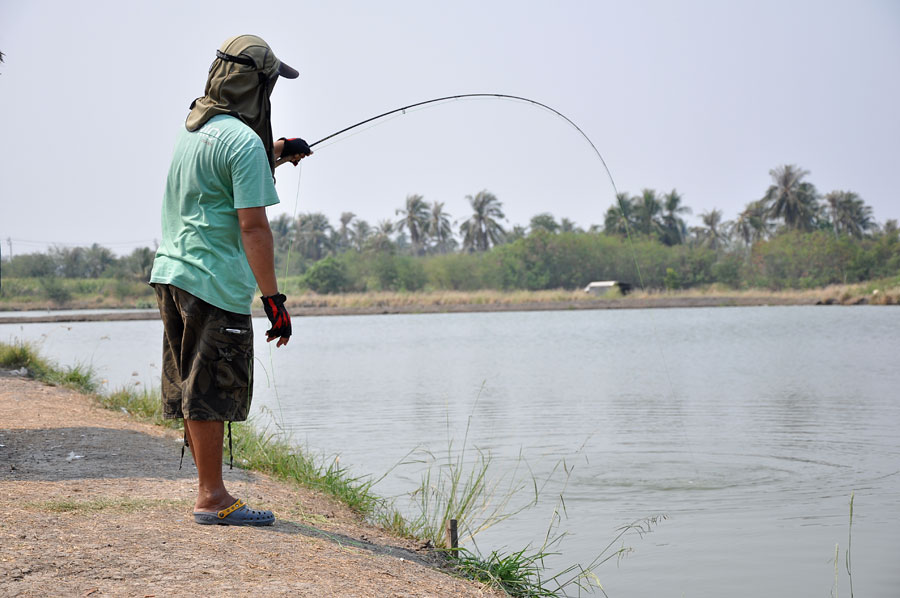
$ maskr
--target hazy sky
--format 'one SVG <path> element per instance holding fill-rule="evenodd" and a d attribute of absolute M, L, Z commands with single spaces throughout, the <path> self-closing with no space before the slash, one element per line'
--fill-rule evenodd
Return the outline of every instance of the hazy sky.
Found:
<path fill-rule="evenodd" d="M 678 190 L 695 215 L 717 208 L 730 220 L 750 201 L 760 198 L 770 183 L 769 169 L 785 163 L 801 165 L 822 194 L 836 189 L 856 191 L 873 208 L 876 221 L 900 217 L 900 1 L 607 1 L 291 2 L 263 15 L 255 3 L 226 1 L 82 2 L 3 0 L 0 4 L 0 48 L 7 56 L 0 69 L 0 235 L 4 254 L 34 251 L 58 245 L 101 243 L 121 253 L 160 238 L 160 202 L 174 139 L 192 99 L 201 94 L 215 50 L 228 36 L 250 32 L 266 39 L 279 57 L 302 72 L 299 80 L 280 80 L 272 97 L 275 136 L 301 136 L 311 142 L 376 113 L 437 96 L 476 92 L 517 94 L 551 105 L 577 123 L 599 147 L 621 192 Z M 554 115 L 525 104 L 470 100 L 413 112 L 319 150 L 300 170 L 287 166 L 276 171 L 281 201 L 269 214 L 322 211 L 336 224 L 341 211 L 351 211 L 373 224 L 394 214 L 410 193 L 443 203 L 455 220 L 468 216 L 466 197 L 486 188 L 500 198 L 510 224 L 526 224 L 532 215 L 547 211 L 585 226 L 600 222 L 615 196 L 600 162 L 576 131 Z"/>

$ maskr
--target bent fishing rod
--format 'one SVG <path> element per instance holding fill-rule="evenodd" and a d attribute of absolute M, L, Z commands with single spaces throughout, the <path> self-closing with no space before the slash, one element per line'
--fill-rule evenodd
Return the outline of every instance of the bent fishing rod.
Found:
<path fill-rule="evenodd" d="M 332 139 L 359 127 L 369 124 L 395 114 L 405 114 L 409 110 L 427 105 L 458 100 L 479 98 L 484 99 L 496 99 L 523 102 L 546 110 L 561 118 L 576 130 L 589 144 L 601 162 L 617 196 L 618 192 L 613 178 L 604 158 L 588 135 L 571 119 L 551 106 L 529 98 L 514 95 L 495 93 L 468 93 L 441 97 L 418 102 L 397 108 L 371 117 L 335 132 L 309 145 L 310 149 L 324 142 Z"/>
<path fill-rule="evenodd" d="M 562 119 L 577 131 L 588 143 L 602 164 L 614 191 L 616 200 L 624 212 L 622 200 L 609 168 L 605 160 L 597 147 L 587 134 L 574 121 L 558 110 L 544 103 L 522 96 L 498 93 L 468 93 L 439 97 L 406 105 L 371 117 L 339 130 L 310 144 L 308 147 L 312 148 L 324 142 L 335 138 L 364 125 L 375 122 L 395 114 L 405 114 L 407 110 L 438 103 L 468 99 L 495 99 L 520 102 L 532 105 L 548 111 Z M 641 288 L 644 289 L 643 278 L 634 252 L 632 235 L 626 222 L 626 235 L 632 247 L 632 254 Z M 298 180 L 297 196 L 299 202 L 299 178 Z"/>

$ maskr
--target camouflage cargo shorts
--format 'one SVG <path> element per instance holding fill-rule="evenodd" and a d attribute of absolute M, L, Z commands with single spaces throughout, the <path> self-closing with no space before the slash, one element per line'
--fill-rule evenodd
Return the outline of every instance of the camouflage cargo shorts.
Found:
<path fill-rule="evenodd" d="M 253 346 L 251 316 L 222 310 L 179 288 L 164 284 L 153 284 L 164 328 L 162 382 L 163 415 L 167 419 L 186 419 L 206 421 L 243 421 L 247 419 L 252 397 Z"/>

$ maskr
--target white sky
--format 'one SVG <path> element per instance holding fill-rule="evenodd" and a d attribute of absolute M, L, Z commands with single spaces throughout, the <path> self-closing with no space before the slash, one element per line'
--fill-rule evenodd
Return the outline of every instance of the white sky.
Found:
<path fill-rule="evenodd" d="M 619 190 L 636 194 L 646 186 L 662 193 L 677 188 L 695 215 L 718 207 L 729 220 L 769 187 L 769 169 L 789 162 L 805 168 L 820 192 L 851 189 L 873 207 L 876 221 L 900 217 L 897 176 L 900 163 L 900 2 L 894 1 L 528 1 L 347 1 L 278 3 L 264 15 L 258 3 L 228 1 L 82 2 L 3 0 L 0 4 L 0 48 L 7 56 L 0 68 L 0 231 L 4 252 L 42 251 L 51 243 L 63 245 L 99 243 L 122 253 L 160 238 L 159 207 L 172 146 L 192 99 L 200 95 L 216 48 L 230 35 L 253 32 L 267 40 L 279 57 L 302 72 L 299 80 L 280 80 L 272 97 L 275 136 L 302 136 L 310 142 L 379 112 L 438 96 L 477 92 L 519 94 L 547 104 L 572 118 L 592 139 L 608 163 Z M 351 211 L 372 223 L 391 217 L 411 192 L 442 202 L 455 220 L 467 217 L 466 196 L 487 188 L 501 199 L 510 224 L 527 224 L 532 214 L 547 211 L 585 226 L 600 222 L 615 196 L 600 162 L 577 132 L 556 116 L 531 106 L 502 101 L 467 101 L 411 113 L 320 150 L 301 167 L 299 208 L 296 201 L 299 170 L 285 166 L 276 171 L 281 202 L 269 214 L 322 211 L 336 224 L 342 211 Z"/>

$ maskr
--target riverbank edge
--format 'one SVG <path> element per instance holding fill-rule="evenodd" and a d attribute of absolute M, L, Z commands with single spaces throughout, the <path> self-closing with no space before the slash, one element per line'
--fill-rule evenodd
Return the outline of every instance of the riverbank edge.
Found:
<path fill-rule="evenodd" d="M 627 309 L 653 309 L 713 307 L 791 306 L 814 305 L 896 305 L 892 297 L 883 295 L 872 300 L 867 295 L 842 293 L 827 289 L 816 291 L 755 294 L 740 293 L 730 294 L 644 294 L 615 298 L 594 298 L 559 300 L 529 300 L 518 293 L 515 300 L 507 301 L 501 300 L 470 302 L 447 301 L 443 295 L 434 301 L 426 301 L 417 296 L 410 297 L 408 302 L 373 299 L 370 304 L 344 305 L 331 303 L 327 296 L 309 299 L 305 296 L 286 302 L 292 317 L 311 317 L 334 316 L 501 312 Z M 21 310 L 21 315 L 0 316 L 0 324 L 111 321 L 156 320 L 159 316 L 156 309 L 115 312 L 126 307 L 112 307 L 101 313 L 87 313 L 96 308 L 86 305 L 66 308 L 70 311 L 84 310 L 85 313 L 48 314 L 43 312 L 59 310 L 63 308 L 44 307 L 40 309 Z M 262 317 L 265 313 L 260 309 L 253 309 L 253 317 Z"/>
<path fill-rule="evenodd" d="M 270 483 L 287 489 L 301 487 L 327 501 L 336 501 L 349 510 L 351 520 L 343 522 L 341 531 L 351 533 L 346 538 L 352 545 L 361 543 L 370 551 L 423 565 L 447 578 L 447 583 L 475 584 L 478 596 L 553 597 L 562 595 L 541 586 L 543 567 L 534 564 L 541 556 L 540 552 L 528 553 L 528 549 L 507 555 L 494 552 L 486 557 L 461 547 L 453 559 L 440 545 L 440 540 L 421 537 L 393 506 L 371 492 L 371 479 L 355 475 L 335 462 L 329 464 L 319 463 L 285 439 L 277 440 L 265 429 L 251 421 L 234 429 L 234 446 L 243 457 L 236 463 L 239 469 L 268 477 Z M 120 389 L 110 394 L 101 394 L 92 370 L 83 366 L 62 367 L 41 357 L 30 344 L 13 345 L 0 341 L 0 386 L 4 379 L 19 379 L 63 391 L 74 391 L 90 406 L 121 416 L 130 422 L 170 432 L 179 430 L 175 420 L 162 420 L 158 391 Z M 334 534 L 307 525 L 315 536 L 334 539 Z M 579 575 L 572 584 L 588 588 L 592 582 L 581 583 Z M 380 536 L 385 545 L 379 545 L 375 539 Z M 313 520 L 323 520 L 322 516 L 312 515 Z"/>
<path fill-rule="evenodd" d="M 65 549 L 67 559 L 90 563 L 65 576 L 64 586 L 81 585 L 77 595 L 161 595 L 154 592 L 125 592 L 122 585 L 128 580 L 128 571 L 108 562 L 99 549 L 88 553 L 76 546 L 80 541 L 99 546 L 98 542 L 114 542 L 102 522 L 93 527 L 85 516 L 117 519 L 116 531 L 134 543 L 124 547 L 130 567 L 138 569 L 150 550 L 165 551 L 167 542 L 155 547 L 154 540 L 184 533 L 179 513 L 191 500 L 168 493 L 165 498 L 124 497 L 104 479 L 81 480 L 65 475 L 58 480 L 18 481 L 7 475 L 3 496 L 12 505 L 4 517 L 0 539 L 11 548 L 21 543 L 22 547 L 52 531 L 52 535 L 77 537 Z M 381 593 L 379 576 L 386 570 L 401 571 L 406 579 L 425 589 L 427 595 L 459 595 L 501 598 L 503 591 L 459 574 L 447 559 L 426 544 L 394 535 L 361 521 L 350 520 L 325 497 L 322 503 L 311 503 L 310 508 L 325 507 L 324 511 L 314 510 L 289 512 L 275 524 L 274 533 L 239 536 L 225 530 L 214 539 L 216 555 L 221 549 L 245 555 L 244 564 L 263 571 L 267 558 L 276 553 L 293 554 L 300 539 L 321 541 L 310 549 L 317 553 L 329 552 L 329 564 L 340 565 L 343 577 L 351 577 L 352 583 L 366 595 L 407 596 L 393 587 Z M 65 404 L 59 411 L 76 410 L 81 424 L 86 420 L 104 434 L 138 435 L 147 428 L 161 428 L 136 416 L 102 408 L 92 394 L 10 372 L 0 365 L 0 386 L 8 379 L 17 391 L 16 400 L 29 405 L 30 387 L 49 404 Z M 54 550 L 45 551 L 22 550 L 16 559 L 0 559 L 0 586 L 36 579 L 30 584 L 35 593 L 13 591 L 12 595 L 40 595 L 55 583 L 47 561 Z M 17 455 L 27 454 L 31 460 L 42 456 L 44 447 L 20 442 L 65 432 L 70 422 L 45 410 L 38 425 L 41 434 L 15 434 Z M 254 469 L 244 469 L 257 477 L 242 485 L 288 494 L 297 492 L 295 485 Z M 198 569 L 195 575 L 182 575 L 172 595 L 186 595 L 209 585 L 209 570 Z M 279 587 L 310 585 L 291 578 L 296 571 L 269 573 L 265 581 Z M 148 437 L 167 446 L 177 434 L 166 431 L 150 432 Z M 31 423 L 22 427 L 11 425 L 6 433 L 33 429 Z M 147 478 L 148 483 L 165 485 L 164 480 Z M 34 483 L 47 494 L 34 494 Z M 21 528 L 12 527 L 11 521 L 23 523 Z M 334 545 L 335 549 L 323 548 L 322 544 Z M 142 477 L 138 469 L 131 477 Z M 289 511 L 283 504 L 278 512 Z M 91 530 L 82 529 L 85 521 Z M 19 469 L 11 465 L 13 475 Z M 302 565 L 307 570 L 316 565 Z"/>

